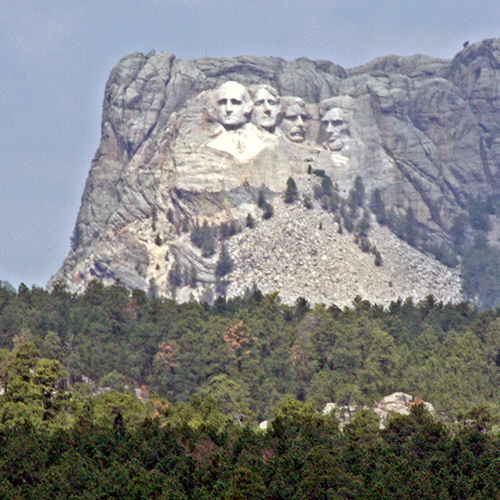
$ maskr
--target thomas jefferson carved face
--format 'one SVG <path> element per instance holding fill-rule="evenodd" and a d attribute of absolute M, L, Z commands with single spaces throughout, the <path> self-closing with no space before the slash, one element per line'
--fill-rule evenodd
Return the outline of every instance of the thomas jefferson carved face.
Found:
<path fill-rule="evenodd" d="M 250 114 L 253 108 L 253 104 L 247 91 L 241 84 L 233 81 L 229 81 L 220 86 L 217 92 L 218 114 L 218 120 L 226 129 L 230 130 L 240 128 L 248 122 Z"/>
<path fill-rule="evenodd" d="M 283 107 L 284 107 L 281 125 L 281 129 L 287 138 L 291 141 L 297 143 L 301 143 L 305 141 L 306 125 L 309 119 L 305 104 L 303 100 L 299 98 L 292 98 L 286 100 Z"/>
<path fill-rule="evenodd" d="M 263 86 L 258 88 L 254 95 L 254 106 L 253 117 L 254 121 L 258 126 L 267 130 L 272 133 L 275 128 L 280 108 L 279 97 L 276 91 L 274 91 L 266 86 Z"/>
<path fill-rule="evenodd" d="M 338 108 L 333 108 L 326 112 L 322 119 L 322 123 L 324 127 L 328 147 L 333 151 L 339 151 L 344 147 L 345 141 L 350 135 L 349 127 L 346 121 L 346 113 Z"/>

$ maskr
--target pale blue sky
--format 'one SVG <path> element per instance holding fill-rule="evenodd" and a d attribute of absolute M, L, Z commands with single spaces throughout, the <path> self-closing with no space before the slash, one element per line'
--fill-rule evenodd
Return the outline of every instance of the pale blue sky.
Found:
<path fill-rule="evenodd" d="M 58 269 L 69 250 L 69 242 L 91 160 L 99 141 L 101 107 L 105 83 L 112 68 L 123 56 L 131 52 L 167 51 L 183 59 L 250 54 L 281 57 L 290 60 L 300 57 L 330 60 L 349 69 L 384 54 L 410 55 L 419 53 L 442 58 L 452 58 L 467 40 L 473 42 L 500 36 L 500 2 L 496 0 L 421 0 L 289 0 L 271 1 L 266 5 L 248 1 L 208 0 L 3 0 L 0 12 L 0 106 L 2 119 L 0 125 L 0 280 L 8 280 L 16 287 L 21 283 L 43 286 Z"/>

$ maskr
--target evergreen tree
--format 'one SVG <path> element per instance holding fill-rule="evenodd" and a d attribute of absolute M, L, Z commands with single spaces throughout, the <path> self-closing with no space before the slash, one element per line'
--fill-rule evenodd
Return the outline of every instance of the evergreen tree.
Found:
<path fill-rule="evenodd" d="M 203 257 L 208 257 L 212 256 L 215 252 L 215 230 L 209 225 L 207 221 L 204 221 L 201 231 L 202 244 L 201 247 Z"/>
<path fill-rule="evenodd" d="M 188 282 L 190 287 L 192 288 L 196 288 L 197 284 L 198 277 L 197 276 L 197 271 L 193 264 L 191 265 L 189 273 L 189 278 Z"/>
<path fill-rule="evenodd" d="M 375 214 L 377 222 L 382 225 L 386 224 L 387 220 L 386 216 L 385 207 L 380 191 L 377 187 L 372 193 L 370 203 L 370 207 L 371 211 Z"/>
<path fill-rule="evenodd" d="M 258 194 L 257 205 L 259 208 L 263 208 L 263 207 L 266 202 L 266 196 L 264 186 L 260 188 Z"/>
<path fill-rule="evenodd" d="M 267 203 L 266 201 L 262 207 L 263 213 L 263 215 L 262 215 L 264 219 L 268 219 L 271 218 L 274 214 L 274 209 L 272 205 L 268 202 Z"/>
<path fill-rule="evenodd" d="M 294 203 L 297 200 L 298 196 L 298 191 L 297 186 L 293 178 L 289 177 L 287 181 L 287 185 L 284 197 L 284 202 L 288 204 Z"/>
<path fill-rule="evenodd" d="M 70 240 L 71 244 L 71 248 L 74 252 L 75 251 L 79 248 L 83 241 L 83 236 L 81 228 L 79 226 L 75 226 L 73 233 Z"/>
<path fill-rule="evenodd" d="M 254 228 L 255 226 L 255 220 L 250 213 L 248 213 L 246 219 L 246 227 L 250 228 Z"/>
<path fill-rule="evenodd" d="M 358 175 L 355 179 L 354 184 L 350 191 L 348 197 L 348 204 L 349 208 L 353 211 L 359 207 L 363 206 L 365 194 L 365 190 L 362 178 Z"/>
<path fill-rule="evenodd" d="M 469 218 L 470 224 L 473 229 L 484 231 L 489 231 L 491 227 L 488 211 L 486 204 L 479 195 L 476 197 L 472 196 L 468 198 L 467 202 L 467 206 L 469 213 Z"/>
<path fill-rule="evenodd" d="M 169 281 L 171 285 L 175 287 L 179 287 L 182 286 L 182 270 L 180 264 L 176 262 L 171 270 L 169 274 Z"/>
<path fill-rule="evenodd" d="M 222 277 L 230 273 L 233 269 L 234 263 L 229 254 L 227 247 L 225 243 L 222 243 L 219 258 L 216 265 L 216 276 Z"/>
<path fill-rule="evenodd" d="M 310 197 L 308 195 L 304 195 L 303 199 L 303 203 L 304 207 L 308 209 L 312 209 L 313 207 Z"/>
<path fill-rule="evenodd" d="M 467 218 L 465 214 L 460 214 L 454 218 L 452 225 L 450 229 L 450 235 L 452 239 L 455 250 L 460 253 L 463 248 L 465 242 L 467 225 Z"/>
<path fill-rule="evenodd" d="M 406 215 L 403 221 L 403 230 L 404 238 L 411 246 L 415 246 L 417 242 L 418 234 L 418 224 L 411 206 L 410 206 L 407 211 Z"/>
<path fill-rule="evenodd" d="M 366 237 L 370 228 L 370 217 L 368 212 L 366 209 L 363 211 L 363 215 L 362 217 L 359 221 L 356 226 L 356 233 L 362 237 Z"/>

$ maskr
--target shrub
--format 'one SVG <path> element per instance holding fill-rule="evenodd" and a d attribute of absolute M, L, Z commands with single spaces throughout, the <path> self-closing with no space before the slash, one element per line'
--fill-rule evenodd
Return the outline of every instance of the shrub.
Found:
<path fill-rule="evenodd" d="M 272 217 L 274 214 L 274 209 L 272 205 L 270 203 L 266 202 L 265 202 L 263 206 L 261 207 L 263 211 L 263 217 L 264 219 L 268 219 Z"/>
<path fill-rule="evenodd" d="M 246 219 L 246 227 L 250 228 L 254 228 L 255 226 L 255 220 L 251 214 L 249 213 L 248 212 Z"/>
<path fill-rule="evenodd" d="M 297 200 L 298 196 L 298 191 L 297 186 L 293 178 L 289 177 L 287 181 L 287 186 L 285 192 L 284 198 L 284 202 L 288 204 L 294 203 Z"/>

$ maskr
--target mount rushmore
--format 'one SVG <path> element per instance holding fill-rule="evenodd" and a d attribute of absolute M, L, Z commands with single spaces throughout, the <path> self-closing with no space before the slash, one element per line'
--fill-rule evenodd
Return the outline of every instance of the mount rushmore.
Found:
<path fill-rule="evenodd" d="M 90 170 L 68 257 L 50 283 L 63 278 L 71 291 L 82 291 L 92 278 L 109 283 L 119 278 L 127 286 L 182 300 L 212 298 L 217 292 L 235 296 L 255 286 L 266 292 L 278 291 L 287 302 L 304 295 L 314 302 L 348 303 L 357 295 L 382 303 L 409 295 L 420 298 L 431 292 L 443 300 L 461 300 L 460 266 L 446 267 L 431 256 L 431 248 L 451 248 L 454 224 L 470 213 L 471 200 L 494 200 L 498 193 L 500 177 L 500 40 L 487 40 L 464 47 L 451 61 L 419 55 L 410 57 L 383 56 L 358 68 L 345 69 L 329 61 L 294 60 L 246 56 L 183 61 L 168 53 L 131 54 L 122 59 L 110 74 L 104 95 L 101 141 Z M 194 236 L 203 229 L 210 234 L 212 250 L 204 252 Z M 223 248 L 231 260 L 230 271 L 222 275 L 216 270 Z M 283 194 L 292 181 L 298 193 L 296 203 L 284 203 Z M 413 240 L 394 228 L 405 220 L 413 222 Z M 355 228 L 363 217 L 368 228 L 361 232 L 349 228 L 348 205 Z M 488 237 L 493 241 L 497 225 L 495 215 L 491 215 Z M 375 198 L 392 224 L 382 220 L 372 202 Z M 472 234 L 468 222 L 461 231 L 466 239 Z M 357 206 L 351 199 L 356 188 L 361 198 Z M 263 203 L 274 210 L 263 218 Z M 375 249 L 384 259 L 374 266 Z"/>

